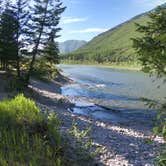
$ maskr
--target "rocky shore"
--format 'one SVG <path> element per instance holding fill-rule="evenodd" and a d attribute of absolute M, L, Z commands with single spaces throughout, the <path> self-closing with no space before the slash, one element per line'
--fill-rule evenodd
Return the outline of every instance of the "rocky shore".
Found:
<path fill-rule="evenodd" d="M 72 80 L 62 76 L 58 81 L 53 81 L 49 83 L 45 83 L 38 81 L 32 81 L 30 87 L 35 91 L 40 94 L 40 99 L 37 100 L 39 106 L 44 110 L 50 110 L 55 112 L 60 118 L 62 122 L 61 131 L 65 134 L 70 135 L 69 132 L 72 128 L 73 121 L 77 123 L 78 130 L 84 130 L 91 126 L 91 130 L 88 136 L 88 139 L 92 140 L 92 147 L 88 150 L 94 154 L 95 151 L 95 163 L 89 163 L 89 165 L 122 166 L 153 166 L 155 161 L 155 157 L 161 148 L 163 141 L 160 137 L 154 137 L 152 130 L 153 125 L 150 125 L 150 121 L 136 120 L 132 118 L 125 117 L 126 121 L 118 123 L 114 123 L 110 121 L 105 121 L 84 115 L 75 114 L 71 111 L 74 106 L 70 101 L 70 99 L 61 95 L 61 87 L 67 84 L 71 84 Z M 87 138 L 84 141 L 86 142 Z M 73 142 L 74 145 L 74 139 Z"/>
<path fill-rule="evenodd" d="M 32 80 L 29 86 L 30 90 L 30 94 L 39 106 L 43 111 L 47 110 L 48 115 L 52 111 L 56 113 L 60 118 L 62 122 L 60 128 L 61 132 L 71 140 L 71 146 L 75 147 L 81 144 L 86 144 L 86 140 L 91 140 L 91 145 L 88 151 L 88 153 L 92 154 L 94 158 L 93 162 L 88 162 L 87 166 L 149 166 L 153 166 L 155 162 L 155 157 L 162 147 L 163 141 L 160 137 L 154 137 L 152 130 L 153 125 L 150 124 L 150 120 L 151 118 L 149 113 L 149 119 L 140 117 L 141 118 L 132 117 L 131 115 L 127 115 L 123 116 L 124 121 L 116 123 L 112 121 L 97 119 L 85 115 L 81 115 L 73 113 L 74 105 L 68 97 L 61 95 L 61 87 L 65 85 L 73 83 L 73 81 L 61 75 L 55 80 L 50 82 L 44 82 L 36 80 Z M 77 128 L 81 131 L 83 131 L 90 127 L 92 127 L 88 135 L 79 144 L 77 139 L 69 134 L 73 127 L 73 122 L 77 123 Z M 1 99 L 8 97 L 11 93 L 6 93 L 3 87 L 3 80 L 1 82 L 0 91 L 0 95 Z M 80 163 L 79 166 L 84 165 L 85 156 L 76 163 Z M 69 154 L 73 160 L 78 160 L 78 155 L 76 156 Z M 115 111 L 114 114 L 119 115 Z M 2 80 L 4 79 L 1 77 Z"/>

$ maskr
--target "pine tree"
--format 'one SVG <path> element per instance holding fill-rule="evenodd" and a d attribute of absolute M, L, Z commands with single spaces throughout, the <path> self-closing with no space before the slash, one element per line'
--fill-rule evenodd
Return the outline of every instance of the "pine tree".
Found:
<path fill-rule="evenodd" d="M 137 31 L 142 33 L 144 37 L 139 37 L 135 39 L 133 39 L 134 43 L 134 46 L 137 52 L 140 57 L 140 61 L 141 61 L 144 68 L 143 68 L 145 72 L 149 72 L 152 74 L 157 74 L 158 77 L 163 77 L 165 81 L 166 75 L 166 6 L 164 5 L 161 9 L 161 7 L 154 11 L 149 15 L 150 19 L 150 21 L 144 26 L 137 24 Z M 150 108 L 153 108 L 154 110 L 158 110 L 157 119 L 157 125 L 154 129 L 153 127 L 154 134 L 163 137 L 164 140 L 166 140 L 166 118 L 165 120 L 166 114 L 166 100 L 164 103 L 165 97 L 164 100 L 155 101 L 153 100 L 145 99 L 146 105 L 148 104 Z M 160 166 L 166 165 L 166 152 L 165 150 L 166 148 L 164 143 L 163 148 L 163 152 L 160 153 L 157 157 L 157 161 L 156 165 L 162 165 Z"/>
<path fill-rule="evenodd" d="M 17 42 L 16 38 L 17 34 L 17 25 L 18 23 L 14 13 L 10 8 L 9 10 L 9 5 L 7 2 L 6 7 L 6 8 L 3 12 L 1 16 L 0 27 L 0 56 L 2 68 L 6 70 L 8 68 L 9 62 L 12 63 L 10 62 L 16 61 L 17 57 Z"/>
<path fill-rule="evenodd" d="M 144 71 L 153 73 L 154 72 L 159 76 L 166 75 L 166 28 L 166 8 L 165 5 L 162 9 L 161 7 L 154 11 L 153 11 L 149 14 L 150 20 L 145 26 L 137 24 L 137 31 L 143 34 L 143 37 L 140 37 L 133 39 L 134 43 L 134 46 L 137 52 L 140 57 L 140 61 L 141 61 L 144 68 Z"/>
<path fill-rule="evenodd" d="M 52 30 L 50 34 L 50 36 L 48 40 L 48 42 L 46 46 L 43 51 L 44 57 L 45 60 L 46 58 L 46 61 L 51 63 L 52 64 L 58 64 L 60 59 L 59 54 L 58 42 L 55 42 L 56 34 L 56 30 Z"/>
<path fill-rule="evenodd" d="M 53 29 L 57 31 L 60 30 L 57 26 L 59 23 L 60 18 L 60 14 L 65 10 L 65 7 L 62 7 L 62 2 L 61 4 L 60 0 L 34 0 L 34 3 L 32 9 L 33 13 L 32 14 L 32 25 L 31 30 L 32 28 L 32 33 L 31 35 L 34 47 L 33 50 L 32 55 L 33 53 L 31 64 L 30 62 L 30 67 L 27 76 L 26 81 L 29 82 L 29 79 L 33 69 L 36 59 L 37 54 L 39 54 L 40 49 L 45 47 L 43 46 L 46 45 L 47 42 L 50 34 Z"/>
<path fill-rule="evenodd" d="M 0 16 L 2 12 L 2 0 L 0 0 Z M 1 55 L 2 49 L 0 44 L 0 55 L 1 67 L 2 67 Z M 1 15 L 0 17 L 0 32 L 1 30 Z"/>
<path fill-rule="evenodd" d="M 11 7 L 15 14 L 15 16 L 17 20 L 17 33 L 16 37 L 17 45 L 17 63 L 16 65 L 18 77 L 20 77 L 20 59 L 22 55 L 21 52 L 22 54 L 22 49 L 26 50 L 25 49 L 26 46 L 27 48 L 28 40 L 27 36 L 28 34 L 28 27 L 29 29 L 28 25 L 30 18 L 30 17 L 29 13 L 27 9 L 28 9 L 27 7 L 28 5 L 26 0 L 16 0 L 14 4 L 12 5 L 11 6 Z"/>

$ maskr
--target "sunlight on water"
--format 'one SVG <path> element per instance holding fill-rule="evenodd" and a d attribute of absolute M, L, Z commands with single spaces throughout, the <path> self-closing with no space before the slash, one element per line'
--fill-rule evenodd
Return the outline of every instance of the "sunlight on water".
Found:
<path fill-rule="evenodd" d="M 65 72 L 63 73 L 68 76 L 76 82 L 72 85 L 68 85 L 62 88 L 63 95 L 73 97 L 85 97 L 93 102 L 112 108 L 115 108 L 121 110 L 142 110 L 147 108 L 141 100 L 141 98 L 145 98 L 157 100 L 162 101 L 165 96 L 166 98 L 166 86 L 162 85 L 162 80 L 152 81 L 156 78 L 151 78 L 146 74 L 142 72 L 134 71 L 123 70 L 99 67 L 86 66 L 72 65 L 60 65 L 61 69 Z M 161 88 L 157 88 L 160 84 Z"/>

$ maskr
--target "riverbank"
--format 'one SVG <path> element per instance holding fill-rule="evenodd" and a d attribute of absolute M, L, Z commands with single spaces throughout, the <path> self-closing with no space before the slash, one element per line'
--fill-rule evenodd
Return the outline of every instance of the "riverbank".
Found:
<path fill-rule="evenodd" d="M 71 102 L 69 98 L 61 95 L 61 88 L 66 85 L 69 85 L 73 83 L 73 81 L 61 75 L 57 79 L 50 82 L 44 82 L 37 80 L 32 80 L 29 88 L 33 91 L 29 91 L 31 97 L 35 100 L 38 105 L 43 111 L 48 109 L 48 114 L 53 111 L 59 116 L 61 120 L 61 124 L 60 129 L 61 133 L 71 140 L 71 147 L 79 149 L 78 144 L 76 140 L 76 136 L 72 137 L 70 134 L 73 129 L 73 122 L 75 122 L 77 127 L 80 131 L 84 131 L 88 128 L 91 127 L 90 131 L 86 138 L 82 140 L 82 144 L 86 144 L 86 140 L 91 140 L 91 145 L 89 150 L 93 155 L 95 159 L 95 162 L 90 162 L 85 165 L 94 166 L 112 166 L 110 165 L 117 166 L 143 166 L 147 165 L 150 166 L 154 165 L 154 160 L 157 153 L 161 148 L 162 142 L 163 140 L 159 138 L 153 138 L 152 128 L 148 128 L 147 127 L 145 131 L 144 125 L 149 122 L 141 122 L 137 121 L 133 126 L 133 121 L 126 117 L 128 121 L 127 123 L 116 123 L 116 124 L 111 121 L 104 121 L 83 115 L 75 114 L 71 111 L 74 106 Z M 73 160 L 79 160 L 79 162 L 75 162 L 80 165 L 83 165 L 85 161 L 85 156 L 80 159 L 78 155 L 70 154 Z M 151 143 L 147 143 L 151 139 L 155 141 Z"/>
<path fill-rule="evenodd" d="M 97 63 L 86 62 L 76 61 L 63 61 L 62 64 L 67 65 L 75 65 L 86 66 L 84 65 L 90 66 L 101 67 L 108 68 L 121 69 L 128 70 L 141 71 L 142 68 L 141 65 L 137 64 L 133 64 L 121 63 L 99 63 L 101 64 Z"/>
<path fill-rule="evenodd" d="M 62 122 L 61 131 L 68 136 L 73 126 L 73 122 L 77 123 L 77 128 L 81 131 L 83 131 L 90 127 L 92 128 L 89 134 L 85 139 L 85 144 L 88 139 L 92 140 L 92 145 L 89 152 L 95 153 L 95 158 L 97 165 L 104 165 L 108 166 L 112 165 L 117 166 L 134 166 L 147 165 L 151 166 L 154 165 L 155 157 L 161 148 L 163 140 L 158 137 L 154 139 L 154 136 L 152 130 L 153 125 L 146 125 L 151 122 L 144 119 L 136 120 L 130 115 L 126 116 L 126 122 L 114 123 L 111 121 L 103 121 L 100 119 L 95 119 L 91 117 L 84 115 L 76 114 L 72 112 L 73 105 L 68 97 L 65 97 L 60 94 L 61 88 L 61 86 L 73 84 L 72 80 L 68 82 L 62 83 L 57 86 L 53 83 L 33 82 L 31 85 L 35 91 L 35 88 L 41 95 L 46 97 L 41 100 L 38 104 L 43 110 L 47 109 L 56 112 L 60 118 Z M 155 141 L 149 144 L 150 140 Z M 71 142 L 75 142 L 73 138 Z M 140 114 L 137 115 L 140 116 Z"/>
<path fill-rule="evenodd" d="M 71 80 L 65 77 L 60 74 L 56 79 L 49 82 L 45 82 L 37 80 L 32 79 L 29 88 L 24 88 L 19 92 L 14 88 L 13 90 L 13 86 L 15 78 L 11 75 L 4 72 L 0 72 L 0 79 L 1 83 L 0 90 L 0 113 L 1 125 L 0 129 L 3 139 L 0 143 L 1 149 L 0 161 L 0 165 L 6 166 L 11 165 L 34 165 L 69 166 L 85 166 L 83 165 L 91 166 L 95 165 L 95 161 L 85 149 L 81 147 L 77 142 L 75 138 L 71 139 L 70 135 L 65 133 L 63 130 L 63 124 L 61 127 L 61 120 L 58 115 L 57 110 L 61 110 L 64 112 L 73 105 L 67 102 L 69 101 L 64 97 L 60 95 L 60 86 L 71 83 Z M 69 129 L 72 129 L 71 125 Z M 53 106 L 55 110 L 52 109 Z"/>

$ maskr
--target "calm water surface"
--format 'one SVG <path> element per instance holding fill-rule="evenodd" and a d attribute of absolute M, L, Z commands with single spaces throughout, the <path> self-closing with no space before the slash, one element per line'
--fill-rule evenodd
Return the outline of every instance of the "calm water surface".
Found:
<path fill-rule="evenodd" d="M 147 108 L 141 100 L 141 98 L 145 98 L 157 100 L 162 101 L 165 96 L 166 98 L 166 87 L 160 79 L 154 82 L 155 78 L 149 77 L 149 75 L 142 72 L 116 69 L 100 67 L 89 66 L 71 65 L 60 65 L 60 67 L 64 72 L 64 74 L 74 80 L 76 84 L 66 86 L 62 88 L 62 93 L 67 96 L 74 97 L 82 97 L 93 100 L 95 102 L 107 107 L 125 111 L 137 111 L 147 109 Z M 161 84 L 160 88 L 157 87 Z"/>

